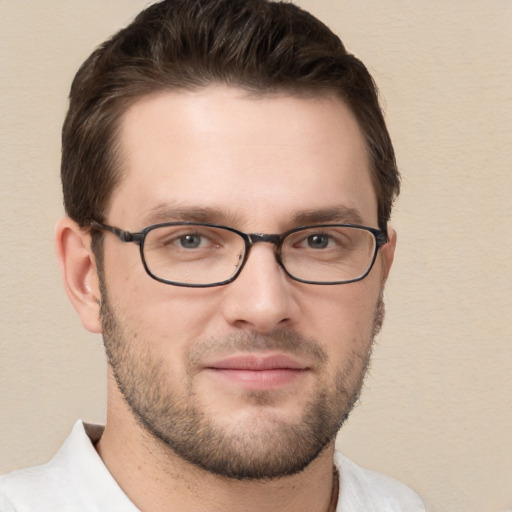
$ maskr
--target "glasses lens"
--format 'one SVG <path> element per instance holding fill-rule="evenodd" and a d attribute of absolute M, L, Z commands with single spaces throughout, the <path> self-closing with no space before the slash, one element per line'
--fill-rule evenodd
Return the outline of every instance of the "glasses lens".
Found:
<path fill-rule="evenodd" d="M 282 262 L 289 274 L 300 280 L 319 283 L 333 283 L 357 280 L 365 276 L 373 262 L 376 250 L 376 243 L 374 235 L 369 231 L 361 228 L 342 226 L 318 226 L 309 228 L 300 229 L 289 234 L 285 239 L 282 247 L 281 258 Z"/>
<path fill-rule="evenodd" d="M 236 273 L 243 258 L 245 247 L 244 239 L 236 233 L 224 228 L 213 227 L 197 224 L 180 224 L 155 227 L 146 234 L 143 249 L 145 263 L 150 273 L 155 277 L 162 280 L 184 285 L 209 285 L 223 282 L 232 278 Z"/>

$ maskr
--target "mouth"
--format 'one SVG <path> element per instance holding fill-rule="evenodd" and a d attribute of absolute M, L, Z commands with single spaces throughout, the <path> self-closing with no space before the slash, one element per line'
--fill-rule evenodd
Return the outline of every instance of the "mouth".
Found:
<path fill-rule="evenodd" d="M 277 389 L 294 382 L 309 373 L 310 369 L 307 365 L 289 355 L 272 353 L 268 354 L 256 353 L 234 355 L 212 363 L 204 367 L 204 371 L 216 378 L 223 380 L 228 383 L 252 390 L 268 390 Z"/>

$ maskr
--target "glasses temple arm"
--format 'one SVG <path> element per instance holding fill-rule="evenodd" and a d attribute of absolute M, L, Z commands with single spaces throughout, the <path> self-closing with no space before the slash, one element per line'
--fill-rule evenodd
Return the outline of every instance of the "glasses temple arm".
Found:
<path fill-rule="evenodd" d="M 100 223 L 95 221 L 91 221 L 90 226 L 93 228 L 101 230 L 110 232 L 124 242 L 133 242 L 140 243 L 142 237 L 142 233 L 132 233 L 128 231 L 120 229 L 116 227 Z"/>

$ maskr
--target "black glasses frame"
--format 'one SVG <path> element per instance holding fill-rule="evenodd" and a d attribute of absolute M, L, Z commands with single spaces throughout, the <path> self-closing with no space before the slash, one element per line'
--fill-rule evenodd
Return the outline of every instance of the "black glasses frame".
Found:
<path fill-rule="evenodd" d="M 373 267 L 379 249 L 388 242 L 387 234 L 380 229 L 354 224 L 325 224 L 302 226 L 291 229 L 281 234 L 245 233 L 234 228 L 218 224 L 194 222 L 170 222 L 154 224 L 144 228 L 139 232 L 132 232 L 91 220 L 90 225 L 93 229 L 110 232 L 123 242 L 130 242 L 138 244 L 142 262 L 146 272 L 151 278 L 163 283 L 176 286 L 199 288 L 205 288 L 225 285 L 234 281 L 240 274 L 247 260 L 251 248 L 254 244 L 262 242 L 273 244 L 276 261 L 290 278 L 296 281 L 308 284 L 327 285 L 346 284 L 359 281 L 365 278 Z M 235 274 L 230 278 L 224 281 L 206 284 L 191 284 L 172 281 L 161 278 L 153 274 L 147 265 L 144 255 L 144 242 L 148 233 L 156 228 L 181 225 L 186 226 L 202 226 L 225 229 L 238 235 L 244 240 L 245 246 L 244 256 Z M 376 242 L 373 256 L 370 264 L 364 274 L 356 278 L 349 280 L 324 282 L 301 279 L 291 274 L 286 268 L 281 259 L 281 250 L 284 240 L 291 234 L 313 228 L 325 228 L 327 227 L 342 227 L 366 230 L 374 236 Z"/>

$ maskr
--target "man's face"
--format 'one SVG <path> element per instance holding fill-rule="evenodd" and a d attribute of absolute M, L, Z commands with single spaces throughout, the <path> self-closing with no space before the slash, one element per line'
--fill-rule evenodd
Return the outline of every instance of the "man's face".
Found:
<path fill-rule="evenodd" d="M 275 260 L 273 245 L 261 242 L 253 247 L 239 278 L 230 284 L 212 288 L 187 288 L 163 284 L 149 277 L 142 266 L 138 247 L 106 234 L 102 283 L 102 310 L 103 332 L 111 369 L 121 392 L 138 423 L 181 457 L 212 472 L 233 478 L 274 478 L 302 470 L 331 442 L 359 393 L 382 312 L 381 291 L 393 249 L 387 245 L 372 271 L 363 281 L 342 285 L 310 285 L 291 280 Z M 377 227 L 377 202 L 371 180 L 363 138 L 349 109 L 335 97 L 303 98 L 281 95 L 252 97 L 240 90 L 219 86 L 188 93 L 163 93 L 139 100 L 124 116 L 119 139 L 124 176 L 113 194 L 105 222 L 134 232 L 160 221 L 197 221 L 224 224 L 249 233 L 280 233 L 303 224 L 352 222 Z"/>

